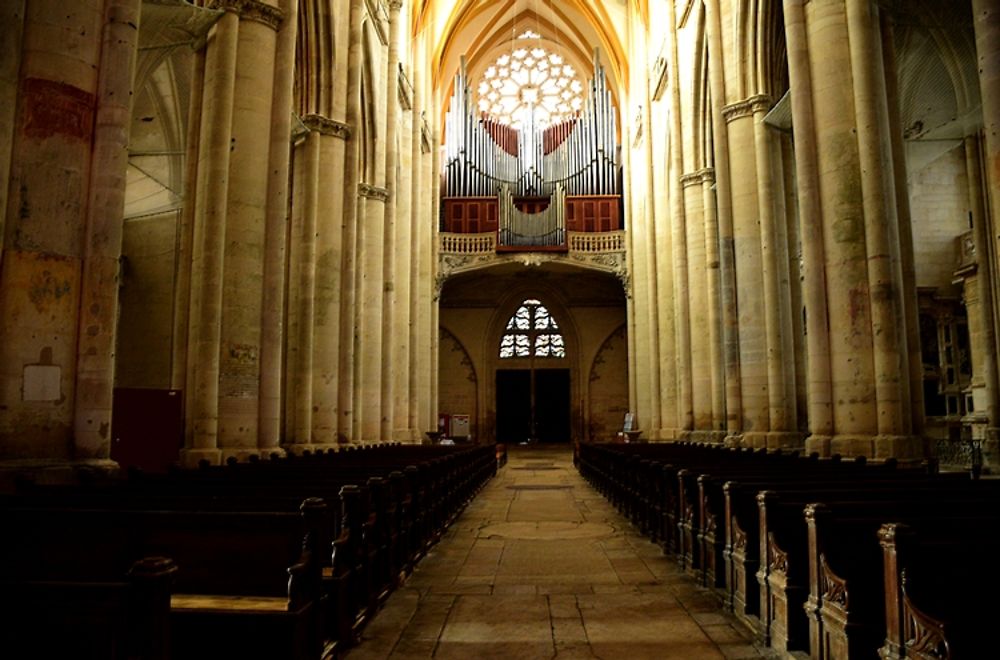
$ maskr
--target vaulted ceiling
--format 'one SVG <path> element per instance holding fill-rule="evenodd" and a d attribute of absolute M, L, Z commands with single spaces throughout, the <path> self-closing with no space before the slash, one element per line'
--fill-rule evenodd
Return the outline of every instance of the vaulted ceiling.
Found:
<path fill-rule="evenodd" d="M 432 48 L 433 83 L 443 106 L 452 92 L 453 81 L 464 57 L 470 79 L 474 80 L 505 50 L 509 51 L 514 38 L 527 30 L 540 34 L 546 46 L 562 55 L 588 79 L 593 69 L 594 51 L 598 48 L 601 63 L 605 66 L 612 95 L 618 100 L 627 86 L 628 64 L 626 56 L 626 15 L 629 2 L 640 9 L 646 0 L 468 0 L 456 2 L 445 0 L 420 0 L 414 7 L 414 34 L 425 33 Z"/>

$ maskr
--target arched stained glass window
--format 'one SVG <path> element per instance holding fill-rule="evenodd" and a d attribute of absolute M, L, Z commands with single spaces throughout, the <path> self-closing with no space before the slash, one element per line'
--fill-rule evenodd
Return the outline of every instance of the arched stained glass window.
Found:
<path fill-rule="evenodd" d="M 529 357 L 552 358 L 565 358 L 565 346 L 564 339 L 555 320 L 544 305 L 536 299 L 527 299 L 520 306 L 507 323 L 505 332 L 500 343 L 499 355 L 500 359 Z"/>

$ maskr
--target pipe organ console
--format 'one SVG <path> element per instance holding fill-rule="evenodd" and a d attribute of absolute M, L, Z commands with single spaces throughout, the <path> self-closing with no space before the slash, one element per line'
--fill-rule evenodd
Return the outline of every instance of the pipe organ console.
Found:
<path fill-rule="evenodd" d="M 464 64 L 456 77 L 453 96 L 446 117 L 443 178 L 442 231 L 461 233 L 498 232 L 499 249 L 566 249 L 566 231 L 615 231 L 620 229 L 620 177 L 615 110 L 604 71 L 595 52 L 593 76 L 583 108 L 570 119 L 550 126 L 538 126 L 533 112 L 527 112 L 518 129 L 476 112 Z"/>

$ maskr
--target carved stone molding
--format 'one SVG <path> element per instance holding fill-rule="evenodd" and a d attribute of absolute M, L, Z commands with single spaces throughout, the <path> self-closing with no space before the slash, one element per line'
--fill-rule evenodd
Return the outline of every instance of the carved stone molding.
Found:
<path fill-rule="evenodd" d="M 277 31 L 284 20 L 284 13 L 278 8 L 256 0 L 210 0 L 207 7 L 213 9 L 219 9 L 237 14 L 241 18 L 264 24 Z"/>
<path fill-rule="evenodd" d="M 702 182 L 715 183 L 715 170 L 711 167 L 701 169 L 697 172 L 700 176 Z"/>
<path fill-rule="evenodd" d="M 358 183 L 358 192 L 360 196 L 365 198 L 383 202 L 388 201 L 390 193 L 389 193 L 388 189 L 364 183 Z"/>
<path fill-rule="evenodd" d="M 688 173 L 680 176 L 679 181 L 682 187 L 687 187 L 701 184 L 702 180 L 700 170 L 695 172 Z"/>
<path fill-rule="evenodd" d="M 425 154 L 431 152 L 433 142 L 431 132 L 426 118 L 426 114 L 423 110 L 421 113 L 421 152 Z"/>
<path fill-rule="evenodd" d="M 400 63 L 398 68 L 397 81 L 397 92 L 400 105 L 404 110 L 412 110 L 414 90 L 404 70 L 402 63 Z"/>
<path fill-rule="evenodd" d="M 731 122 L 737 119 L 750 116 L 759 111 L 767 111 L 771 106 L 772 101 L 769 95 L 764 94 L 752 96 L 743 101 L 724 106 L 722 110 L 722 115 L 727 122 Z"/>
<path fill-rule="evenodd" d="M 505 263 L 517 263 L 527 267 L 538 267 L 546 263 L 570 263 L 574 265 L 601 271 L 613 275 L 621 282 L 626 297 L 632 299 L 631 278 L 627 267 L 626 252 L 589 253 L 570 252 L 567 256 L 547 253 L 524 253 L 501 255 L 495 253 L 467 255 L 443 254 L 439 255 L 439 267 L 435 282 L 435 296 L 439 296 L 444 283 L 452 276 L 460 273 Z"/>
<path fill-rule="evenodd" d="M 381 44 L 384 46 L 388 45 L 388 36 L 387 25 L 389 18 L 385 4 L 380 0 L 365 0 L 368 13 L 372 20 L 371 23 L 375 29 L 377 35 Z"/>
<path fill-rule="evenodd" d="M 664 56 L 661 56 L 656 59 L 651 77 L 651 86 L 653 90 L 652 99 L 657 102 L 661 99 L 667 88 L 669 69 L 668 59 Z M 661 52 L 666 50 L 666 43 L 662 49 L 661 47 Z"/>
<path fill-rule="evenodd" d="M 348 141 L 352 135 L 352 130 L 349 125 L 330 118 L 315 114 L 310 114 L 302 118 L 302 122 L 310 131 L 314 131 L 324 135 L 334 136 Z"/>

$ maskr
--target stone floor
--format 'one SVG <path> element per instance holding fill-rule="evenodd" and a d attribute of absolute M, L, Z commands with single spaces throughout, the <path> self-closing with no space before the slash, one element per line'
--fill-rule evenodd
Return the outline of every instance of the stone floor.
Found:
<path fill-rule="evenodd" d="M 499 659 L 679 659 L 750 658 L 765 656 L 730 616 L 719 609 L 714 598 L 685 575 L 581 478 L 573 465 L 570 447 L 511 447 L 508 465 L 485 487 L 365 630 L 361 644 L 347 652 L 347 660 L 398 658 Z"/>

